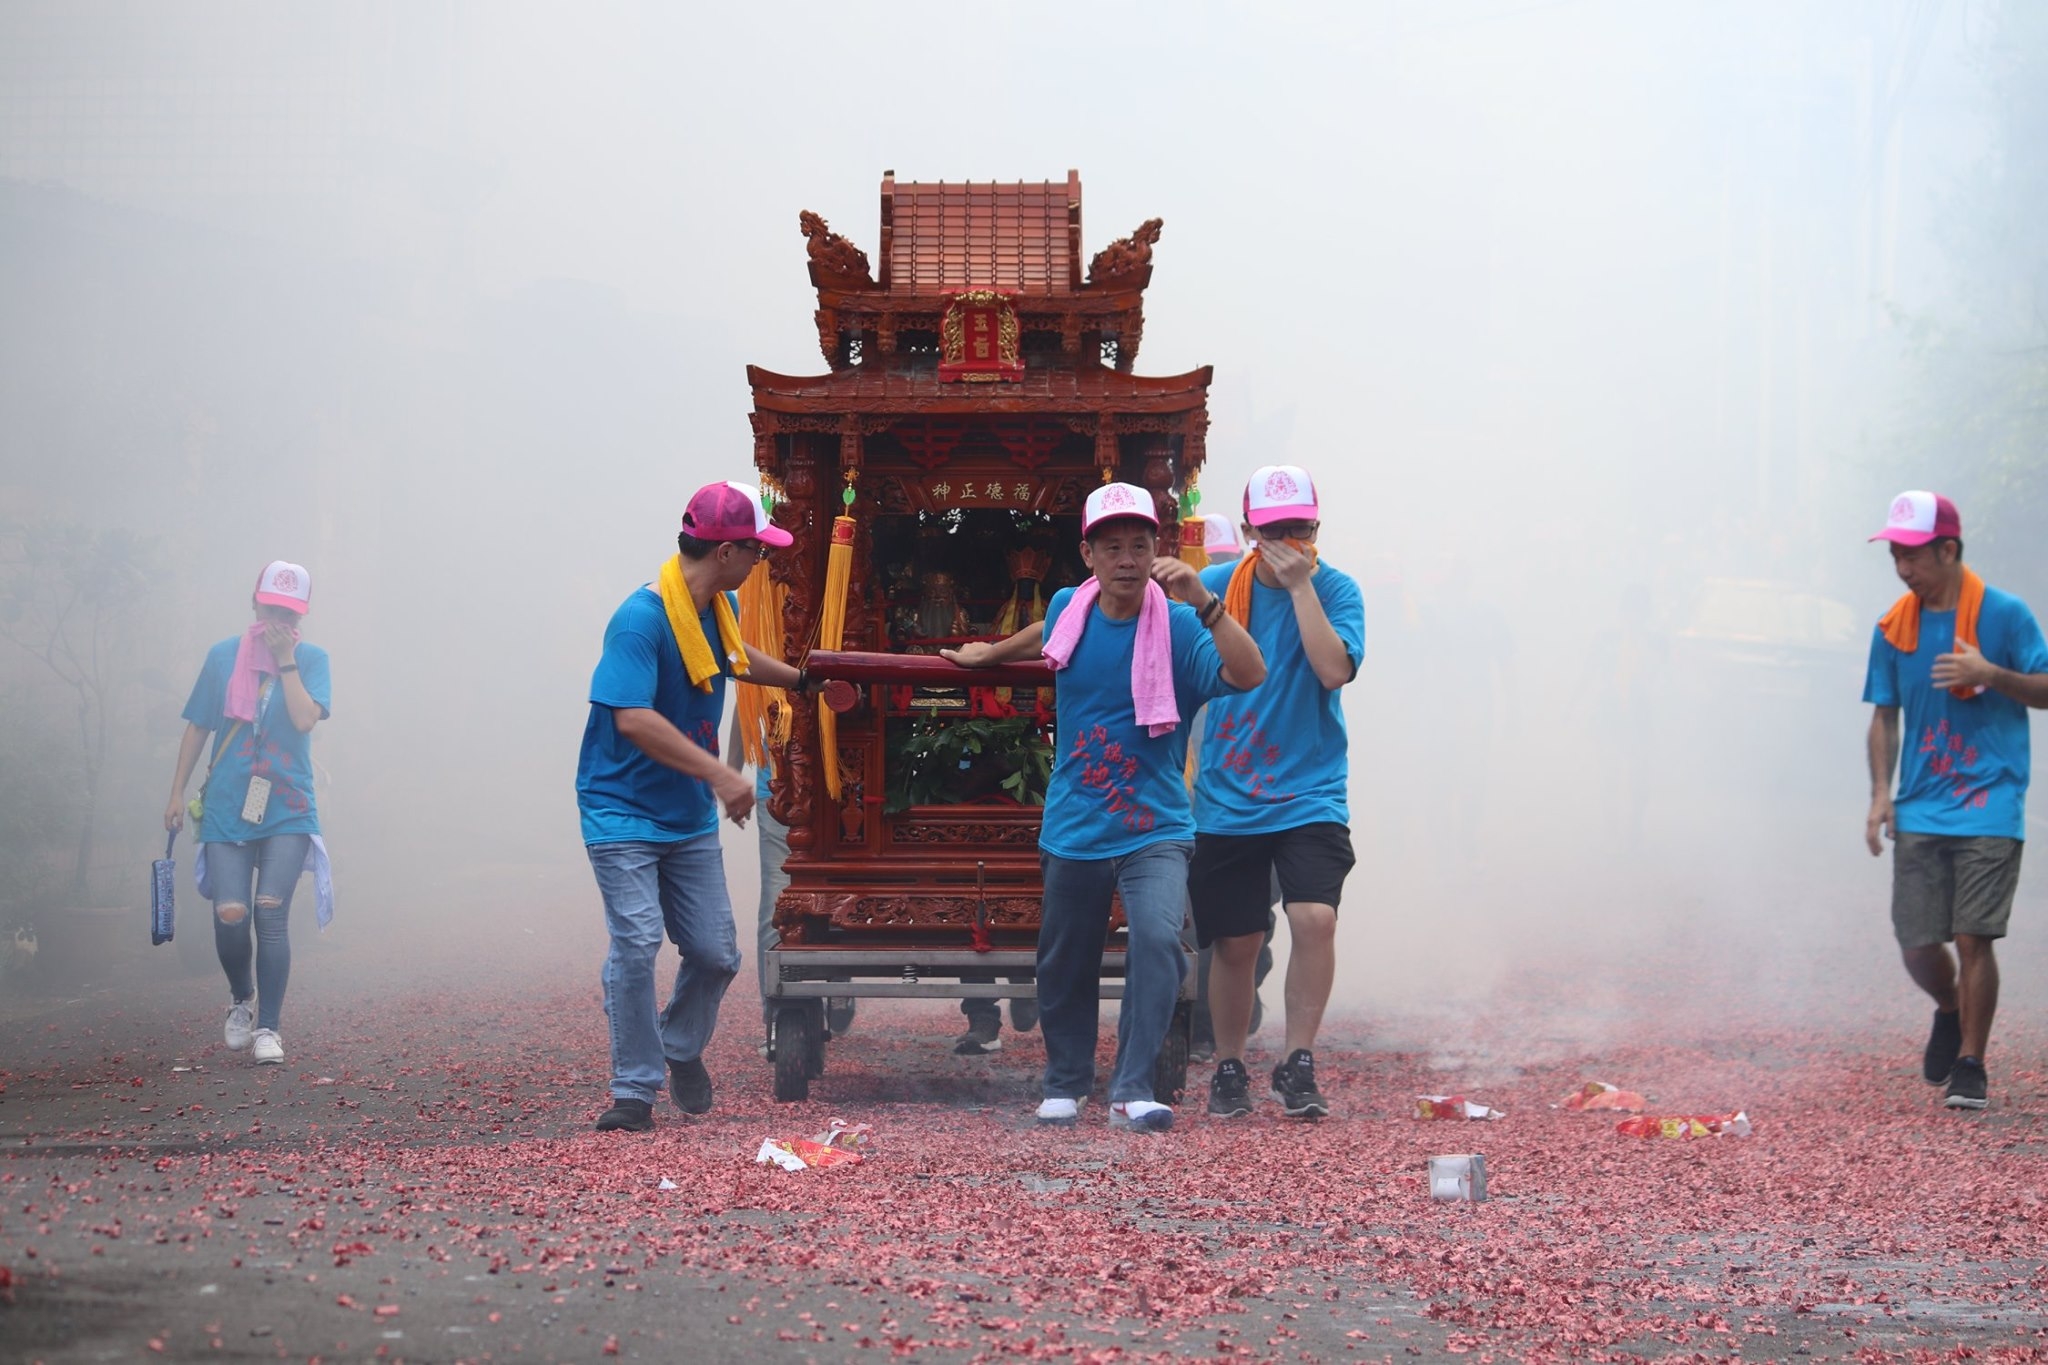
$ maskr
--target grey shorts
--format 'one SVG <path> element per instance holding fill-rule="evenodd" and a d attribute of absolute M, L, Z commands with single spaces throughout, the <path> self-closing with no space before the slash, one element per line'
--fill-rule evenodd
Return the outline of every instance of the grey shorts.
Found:
<path fill-rule="evenodd" d="M 1993 939 L 2005 936 L 2018 879 L 2024 845 L 2020 840 L 2001 837 L 1957 837 L 1900 832 L 1895 841 L 1892 916 L 1896 937 L 1903 948 L 1947 943 L 1958 933 Z"/>

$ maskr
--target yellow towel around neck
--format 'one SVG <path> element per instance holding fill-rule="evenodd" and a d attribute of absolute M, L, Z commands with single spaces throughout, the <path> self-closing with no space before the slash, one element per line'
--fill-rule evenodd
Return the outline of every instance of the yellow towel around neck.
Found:
<path fill-rule="evenodd" d="M 1252 585 L 1261 556 L 1260 547 L 1255 544 L 1244 555 L 1233 570 L 1224 593 L 1226 613 L 1248 630 L 1251 605 Z M 1317 549 L 1312 543 L 1288 539 L 1287 544 L 1295 550 L 1308 556 L 1312 563 L 1311 576 L 1320 569 Z"/>
<path fill-rule="evenodd" d="M 691 683 L 704 693 L 712 690 L 711 679 L 721 671 L 707 641 L 682 568 L 681 554 L 671 557 L 662 567 L 656 585 Z M 715 595 L 713 606 L 721 644 L 735 676 L 743 676 L 749 671 L 742 634 L 726 593 Z"/>

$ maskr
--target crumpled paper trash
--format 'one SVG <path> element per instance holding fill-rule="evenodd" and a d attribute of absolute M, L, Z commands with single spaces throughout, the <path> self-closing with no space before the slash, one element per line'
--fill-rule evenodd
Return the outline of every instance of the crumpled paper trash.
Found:
<path fill-rule="evenodd" d="M 1641 1116 L 1623 1120 L 1616 1128 L 1617 1133 L 1631 1137 L 1684 1139 L 1727 1136 L 1746 1137 L 1752 1133 L 1751 1123 L 1743 1110 L 1731 1114 L 1714 1116 Z"/>
<path fill-rule="evenodd" d="M 1639 1113 L 1647 1106 L 1644 1097 L 1638 1092 L 1622 1089 L 1602 1081 L 1591 1081 L 1559 1102 L 1559 1107 L 1574 1111 L 1605 1111 Z"/>
<path fill-rule="evenodd" d="M 1423 1120 L 1498 1120 L 1506 1117 L 1505 1112 L 1468 1099 L 1462 1095 L 1425 1095 L 1416 1097 L 1415 1118 Z"/>
<path fill-rule="evenodd" d="M 810 1138 L 765 1138 L 755 1158 L 756 1164 L 771 1165 L 793 1172 L 860 1163 L 872 1136 L 872 1125 L 851 1123 L 835 1117 L 824 1132 Z"/>

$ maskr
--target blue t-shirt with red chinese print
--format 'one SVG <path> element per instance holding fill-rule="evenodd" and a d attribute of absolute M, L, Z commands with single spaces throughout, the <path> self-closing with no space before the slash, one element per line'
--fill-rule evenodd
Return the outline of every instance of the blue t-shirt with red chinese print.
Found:
<path fill-rule="evenodd" d="M 1956 612 L 1921 611 L 1917 650 L 1903 654 L 1886 640 L 1881 629 L 1874 630 L 1863 699 L 1872 705 L 1901 707 L 1900 773 L 1895 800 L 1896 829 L 1915 834 L 2024 838 L 2024 801 L 2030 773 L 2030 715 L 2024 705 L 1990 689 L 1966 700 L 1931 682 L 1934 659 L 1953 650 Z M 2027 605 L 2009 593 L 1987 587 L 1978 622 L 1978 648 L 1991 663 L 2024 674 L 2048 673 L 2048 649 L 2040 627 Z"/>
<path fill-rule="evenodd" d="M 287 834 L 320 834 L 311 757 L 311 732 L 301 732 L 292 722 L 277 675 L 263 677 L 254 723 L 232 721 L 224 715 L 228 689 L 242 635 L 216 643 L 209 651 L 183 712 L 183 719 L 214 735 L 214 754 L 202 790 L 203 814 L 197 834 L 198 843 L 243 842 Z M 301 681 L 325 718 L 330 715 L 331 689 L 329 656 L 323 648 L 301 643 L 294 654 Z M 259 823 L 242 819 L 252 778 L 261 777 L 272 785 Z"/>
<path fill-rule="evenodd" d="M 720 810 L 709 784 L 656 762 L 618 732 L 613 709 L 652 709 L 673 723 L 684 736 L 715 757 L 720 751 L 718 730 L 731 666 L 719 649 L 715 612 L 708 606 L 698 618 L 720 666 L 707 693 L 691 684 L 660 596 L 652 586 L 642 586 L 619 607 L 606 628 L 603 651 L 590 683 L 590 708 L 579 759 L 576 790 L 585 845 L 625 842 L 675 843 L 717 832 Z"/>
<path fill-rule="evenodd" d="M 1196 825 L 1203 834 L 1264 834 L 1321 822 L 1348 824 L 1348 738 L 1338 689 L 1324 688 L 1306 655 L 1291 595 L 1284 588 L 1267 586 L 1253 578 L 1248 631 L 1264 656 L 1268 673 L 1262 685 L 1208 707 L 1194 795 Z M 1354 579 L 1321 561 L 1309 580 L 1355 671 L 1364 656 L 1365 620 L 1362 594 Z M 1220 597 L 1226 592 L 1235 565 L 1218 565 L 1202 572 L 1203 584 Z"/>
<path fill-rule="evenodd" d="M 1221 675 L 1222 663 L 1216 644 L 1190 606 L 1168 602 L 1174 687 L 1181 723 L 1157 738 L 1137 723 L 1131 681 L 1138 616 L 1118 621 L 1103 614 L 1098 601 L 1066 667 L 1055 674 L 1058 735 L 1040 835 L 1041 851 L 1076 861 L 1120 857 L 1156 842 L 1194 839 L 1191 807 L 1182 774 L 1192 721 L 1202 702 L 1234 691 Z M 1074 592 L 1064 588 L 1052 596 L 1043 623 L 1048 640 Z"/>

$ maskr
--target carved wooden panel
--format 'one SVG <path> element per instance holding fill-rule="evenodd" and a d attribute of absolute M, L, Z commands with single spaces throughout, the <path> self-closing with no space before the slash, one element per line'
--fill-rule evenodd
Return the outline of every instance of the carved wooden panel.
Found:
<path fill-rule="evenodd" d="M 914 845 L 950 844 L 1036 844 L 1040 827 L 1037 822 L 928 823 L 908 820 L 900 815 L 892 823 L 889 834 L 890 843 Z"/>

